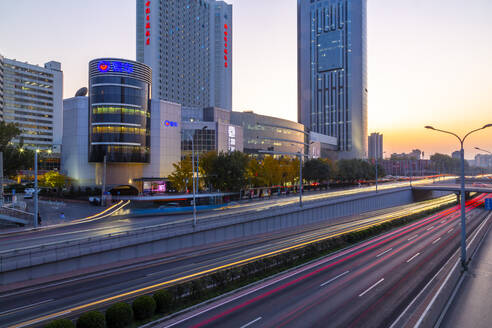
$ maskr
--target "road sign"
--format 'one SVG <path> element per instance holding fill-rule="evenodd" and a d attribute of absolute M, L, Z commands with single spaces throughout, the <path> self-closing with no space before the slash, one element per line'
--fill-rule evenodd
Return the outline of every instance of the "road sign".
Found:
<path fill-rule="evenodd" d="M 485 209 L 491 211 L 492 211 L 492 198 L 489 198 L 485 199 Z"/>

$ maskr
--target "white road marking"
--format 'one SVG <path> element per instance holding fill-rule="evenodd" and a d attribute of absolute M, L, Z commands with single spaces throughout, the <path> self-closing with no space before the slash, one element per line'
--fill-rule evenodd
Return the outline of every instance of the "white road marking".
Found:
<path fill-rule="evenodd" d="M 446 222 L 446 218 L 445 220 L 442 220 L 441 223 L 445 223 Z"/>
<path fill-rule="evenodd" d="M 262 319 L 262 317 L 259 317 L 254 320 L 240 327 L 241 328 L 245 328 L 253 324 Z"/>
<path fill-rule="evenodd" d="M 12 309 L 6 311 L 0 312 L 0 315 L 3 315 L 9 313 L 14 312 L 28 308 L 43 304 L 54 300 L 52 299 L 48 299 L 50 300 L 39 301 L 41 302 L 31 304 L 24 306 Z"/>
<path fill-rule="evenodd" d="M 382 279 L 381 279 L 373 285 L 366 290 L 357 296 L 361 297 L 367 293 L 378 285 L 385 280 L 384 279 L 383 277 Z"/>
<path fill-rule="evenodd" d="M 409 263 L 410 262 L 418 256 L 421 254 L 419 253 L 416 254 L 406 261 L 406 263 Z"/>
<path fill-rule="evenodd" d="M 447 233 L 451 233 L 454 229 L 455 228 L 451 228 Z"/>
<path fill-rule="evenodd" d="M 391 248 L 389 248 L 389 249 L 383 252 L 376 256 L 377 258 L 387 253 L 393 249 Z"/>
<path fill-rule="evenodd" d="M 410 241 L 418 237 L 418 233 L 417 235 L 415 235 L 412 237 L 407 240 Z"/>
<path fill-rule="evenodd" d="M 432 244 L 433 244 L 437 243 L 440 239 L 441 241 L 441 237 L 439 237 L 439 238 L 432 242 Z"/>
<path fill-rule="evenodd" d="M 428 231 L 434 228 L 434 226 L 431 226 L 431 227 L 426 230 Z"/>
<path fill-rule="evenodd" d="M 345 275 L 349 273 L 349 271 L 347 271 L 327 281 L 320 285 L 320 287 L 322 287 L 328 284 Z"/>

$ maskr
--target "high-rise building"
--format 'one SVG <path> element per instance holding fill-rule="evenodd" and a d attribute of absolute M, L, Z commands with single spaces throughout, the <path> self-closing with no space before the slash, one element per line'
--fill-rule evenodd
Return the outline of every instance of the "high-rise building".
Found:
<path fill-rule="evenodd" d="M 366 22 L 366 0 L 298 0 L 298 121 L 303 124 L 311 131 L 338 138 L 339 158 L 364 158 L 367 147 L 367 77 Z"/>
<path fill-rule="evenodd" d="M 171 0 L 137 0 L 137 61 L 142 62 L 151 67 L 153 72 L 152 79 L 153 84 L 152 97 L 155 100 L 159 99 L 180 104 L 185 107 L 203 108 L 208 107 L 218 107 L 231 110 L 232 104 L 232 6 L 222 1 L 208 0 L 191 0 L 187 1 Z"/>
<path fill-rule="evenodd" d="M 0 121 L 3 121 L 3 107 L 4 102 L 3 101 L 3 74 L 4 76 L 3 67 L 3 58 L 0 54 Z"/>
<path fill-rule="evenodd" d="M 58 153 L 62 142 L 63 116 L 63 75 L 60 62 L 50 61 L 42 67 L 5 58 L 0 56 L 0 119 L 8 123 L 16 123 L 22 131 L 21 135 L 12 141 L 16 143 L 23 142 L 25 147 L 31 149 L 50 149 Z"/>
<path fill-rule="evenodd" d="M 372 133 L 368 138 L 368 158 L 371 159 L 382 159 L 383 157 L 383 135 L 378 133 Z"/>

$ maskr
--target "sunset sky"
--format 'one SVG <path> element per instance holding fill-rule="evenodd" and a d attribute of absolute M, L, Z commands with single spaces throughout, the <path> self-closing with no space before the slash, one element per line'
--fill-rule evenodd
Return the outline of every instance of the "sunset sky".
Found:
<path fill-rule="evenodd" d="M 492 0 L 368 0 L 369 128 L 369 132 L 380 132 L 384 134 L 384 149 L 388 155 L 394 152 L 408 152 L 415 148 L 423 150 L 427 156 L 436 152 L 450 153 L 458 148 L 458 142 L 451 137 L 427 130 L 422 126 L 429 125 L 462 133 L 492 122 L 492 20 Z M 65 97 L 72 97 L 78 88 L 87 85 L 88 61 L 98 57 L 117 57 L 135 59 L 135 0 L 19 0 L 15 1 L 0 1 L 0 54 L 6 57 L 41 65 L 50 60 L 61 61 L 65 79 L 64 90 Z M 234 61 L 233 110 L 252 110 L 258 113 L 297 120 L 297 2 L 293 0 L 228 0 L 234 7 Z M 492 127 L 471 137 L 466 144 L 466 158 L 473 158 L 476 146 L 492 151 Z"/>

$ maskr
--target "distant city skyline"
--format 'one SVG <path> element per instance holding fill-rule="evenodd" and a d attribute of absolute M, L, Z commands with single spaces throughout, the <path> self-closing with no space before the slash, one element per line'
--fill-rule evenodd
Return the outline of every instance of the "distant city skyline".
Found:
<path fill-rule="evenodd" d="M 492 122 L 492 67 L 486 64 L 492 51 L 488 33 L 492 28 L 488 15 L 492 10 L 492 1 L 478 0 L 471 3 L 456 0 L 412 1 L 379 0 L 368 2 L 369 133 L 378 132 L 385 134 L 385 152 L 390 153 L 408 152 L 416 148 L 423 150 L 427 156 L 436 152 L 450 154 L 458 148 L 457 140 L 423 129 L 425 124 L 461 133 Z M 90 0 L 79 2 L 52 0 L 48 3 L 31 0 L 0 2 L 0 54 L 6 57 L 40 65 L 51 60 L 61 61 L 65 79 L 64 98 L 72 97 L 77 89 L 87 85 L 87 67 L 90 60 L 99 57 L 115 57 L 136 59 L 135 0 L 106 0 L 103 7 L 100 1 Z M 297 121 L 297 2 L 281 0 L 226 0 L 234 6 L 234 36 L 233 111 L 251 110 L 255 112 Z M 475 146 L 492 151 L 492 131 L 483 131 L 472 136 L 466 143 L 466 158 L 473 158 L 476 153 Z"/>

